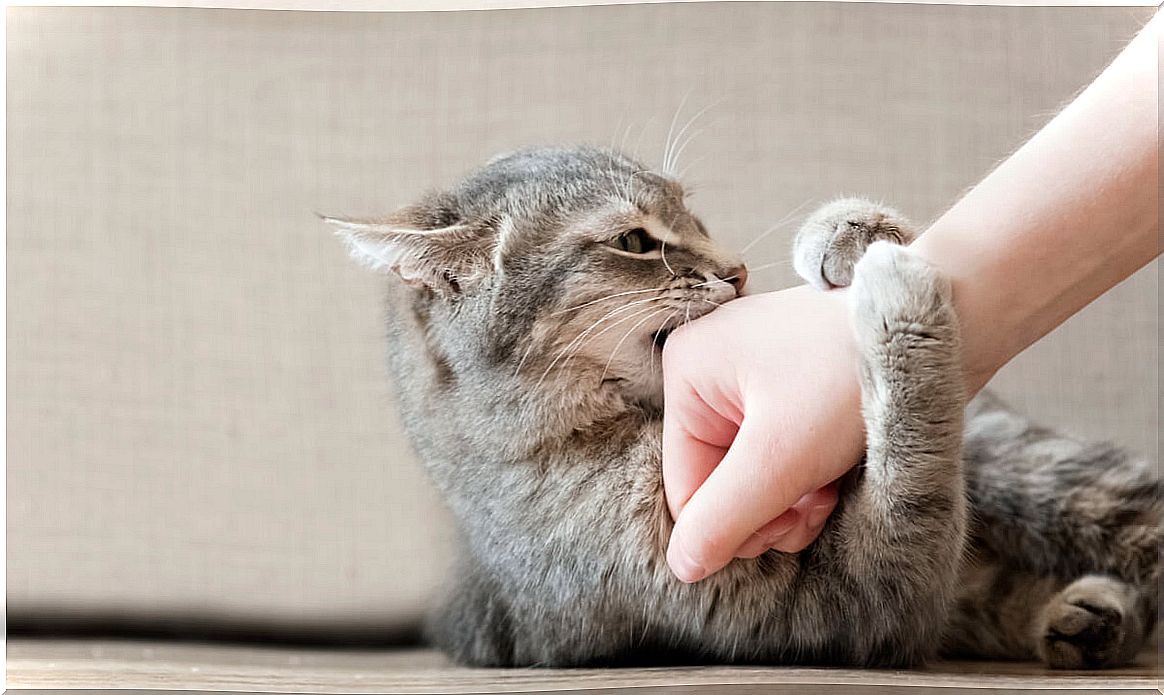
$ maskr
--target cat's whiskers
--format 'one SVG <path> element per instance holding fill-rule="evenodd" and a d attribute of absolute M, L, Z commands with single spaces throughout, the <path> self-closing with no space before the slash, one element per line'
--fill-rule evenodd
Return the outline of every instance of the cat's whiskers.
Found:
<path fill-rule="evenodd" d="M 772 268 L 791 264 L 792 260 L 782 260 L 757 266 L 753 268 L 747 268 L 749 275 L 760 271 L 767 270 Z M 740 277 L 738 273 L 724 278 L 717 278 L 690 286 L 692 289 L 710 286 L 720 283 L 727 283 Z"/>
<path fill-rule="evenodd" d="M 526 361 L 537 343 L 536 341 L 531 339 L 529 344 L 523 354 L 512 376 L 517 377 Z"/>
<path fill-rule="evenodd" d="M 691 93 L 690 88 L 684 95 L 679 104 L 673 116 L 664 144 L 665 145 L 661 165 L 661 170 L 665 172 L 668 171 L 668 165 L 673 144 L 672 139 L 679 115 Z"/>
<path fill-rule="evenodd" d="M 585 335 L 588 331 L 617 314 L 629 308 L 639 305 L 648 303 L 655 298 L 649 298 L 646 300 L 642 300 L 633 302 L 617 307 L 599 319 L 574 340 L 576 340 Z M 519 374 L 521 369 L 525 363 L 532 351 L 537 345 L 536 341 L 531 340 L 530 344 L 527 348 L 514 373 L 515 378 Z"/>
<path fill-rule="evenodd" d="M 648 125 L 654 120 L 649 118 L 647 121 L 639 126 L 639 131 L 634 147 L 630 151 L 633 157 L 638 159 L 638 153 L 641 148 L 642 141 Z M 618 152 L 621 154 L 627 152 L 629 132 L 634 124 L 632 122 L 628 127 L 623 139 L 620 143 Z"/>
<path fill-rule="evenodd" d="M 691 286 L 691 289 L 707 287 L 721 283 L 728 284 L 732 280 L 736 279 L 740 276 L 737 274 L 723 278 L 717 278 L 699 283 Z"/>
<path fill-rule="evenodd" d="M 791 218 L 812 202 L 810 198 L 799 205 L 773 225 L 755 238 L 742 249 L 738 252 L 741 257 L 757 244 L 789 222 Z"/>
<path fill-rule="evenodd" d="M 665 255 L 665 251 L 667 239 L 670 235 L 669 231 L 663 238 L 660 249 L 662 262 L 665 267 L 672 277 L 678 277 L 668 262 Z"/>
<path fill-rule="evenodd" d="M 625 108 L 619 117 L 618 121 L 611 135 L 608 149 L 612 152 L 618 151 L 615 147 L 616 140 L 618 136 L 618 132 L 622 129 L 623 123 L 627 115 L 627 111 Z M 624 139 L 625 137 L 625 131 L 624 133 Z"/>
<path fill-rule="evenodd" d="M 601 384 L 605 379 L 606 375 L 618 351 L 628 338 L 644 323 L 650 320 L 654 317 L 666 311 L 669 308 L 665 307 L 661 309 L 657 309 L 653 312 L 633 325 L 616 344 L 607 361 L 599 381 Z"/>
<path fill-rule="evenodd" d="M 609 164 L 606 171 L 607 180 L 610 184 L 612 190 L 616 191 L 619 189 L 618 182 L 614 169 L 613 158 Z M 620 200 L 626 200 L 616 195 L 614 197 Z M 631 201 L 624 201 L 629 203 Z"/>
<path fill-rule="evenodd" d="M 571 345 L 578 344 L 571 349 L 569 345 L 561 350 L 540 377 L 534 388 L 539 388 L 544 381 L 554 369 L 556 364 L 558 371 L 564 370 L 571 360 L 580 354 L 587 345 L 618 326 L 652 312 L 654 308 L 646 307 L 639 309 L 627 316 L 622 317 L 594 335 L 585 340 L 585 336 L 580 336 L 570 343 Z"/>
<path fill-rule="evenodd" d="M 698 128 L 692 132 L 689 138 L 681 144 L 677 144 L 676 149 L 672 156 L 672 160 L 670 163 L 670 167 L 666 172 L 673 177 L 679 178 L 678 173 L 676 169 L 678 165 L 679 158 L 690 143 L 699 135 L 703 133 L 704 128 Z"/>
<path fill-rule="evenodd" d="M 582 304 L 557 311 L 550 314 L 550 316 L 556 316 L 581 309 L 603 301 L 625 296 L 650 292 L 656 292 L 661 291 L 657 288 L 649 288 L 647 289 L 633 290 L 616 293 L 586 302 Z"/>
<path fill-rule="evenodd" d="M 653 310 L 655 307 L 642 307 L 635 312 L 616 321 L 597 333 L 587 338 L 572 349 L 567 357 L 558 367 L 559 370 L 565 369 L 571 360 L 582 352 L 585 347 L 612 329 L 628 321 L 643 315 L 645 312 Z"/>
<path fill-rule="evenodd" d="M 620 190 L 618 179 L 615 171 L 616 157 L 612 156 L 608 158 L 608 163 L 606 172 L 608 181 L 612 190 L 616 191 Z M 626 195 L 624 190 L 621 199 L 628 203 L 634 203 Z M 611 148 L 612 152 L 621 152 L 623 148 L 620 144 L 618 151 L 614 150 L 614 144 L 612 139 Z M 623 139 L 624 143 L 629 132 L 630 124 L 624 132 Z"/>
<path fill-rule="evenodd" d="M 620 200 L 630 203 L 630 201 L 625 198 L 625 192 L 621 195 L 618 194 L 621 188 L 619 184 L 619 180 L 615 170 L 615 161 L 613 157 L 609 160 L 606 172 L 607 179 L 610 184 L 611 190 L 616 192 L 616 197 Z"/>
<path fill-rule="evenodd" d="M 762 264 L 753 268 L 748 269 L 749 273 L 762 271 L 777 267 L 786 266 L 790 265 L 794 262 L 790 259 L 775 261 L 768 263 Z"/>
<path fill-rule="evenodd" d="M 625 149 L 626 141 L 634 124 L 633 122 L 628 121 L 625 128 L 623 129 L 617 150 L 615 150 L 613 137 L 611 143 L 611 150 L 618 152 L 623 152 Z M 626 110 L 624 110 L 623 114 L 620 118 L 619 125 L 621 126 L 623 120 L 627 115 Z"/>
<path fill-rule="evenodd" d="M 634 182 L 635 178 L 642 174 L 650 173 L 649 170 L 643 169 L 631 172 L 627 177 L 625 189 L 626 200 L 632 204 L 637 204 L 634 195 Z"/>
<path fill-rule="evenodd" d="M 673 144 L 671 143 L 664 161 L 663 172 L 671 176 L 676 177 L 675 169 L 683 152 L 690 143 L 702 132 L 702 128 L 696 130 L 684 141 L 683 139 L 688 130 L 702 115 L 715 106 L 723 102 L 722 98 L 707 105 L 694 114 L 675 136 Z"/>
<path fill-rule="evenodd" d="M 665 298 L 662 296 L 658 296 L 630 302 L 615 308 L 593 323 L 578 336 L 574 339 L 575 341 L 584 336 L 599 325 L 612 318 L 616 315 L 634 307 L 660 300 Z"/>
<path fill-rule="evenodd" d="M 626 135 L 630 133 L 631 127 L 634 124 L 629 121 L 626 122 L 626 128 L 623 128 L 623 121 L 626 121 L 627 109 L 623 108 L 623 114 L 618 116 L 618 124 L 610 135 L 610 150 L 613 153 L 619 153 L 623 150 L 623 146 L 626 142 Z M 618 135 L 619 130 L 622 130 L 623 134 L 622 140 L 618 140 L 618 149 L 615 148 L 615 140 Z"/>
<path fill-rule="evenodd" d="M 682 310 L 676 309 L 670 313 L 660 324 L 658 329 L 654 332 L 657 334 L 662 331 L 667 324 Z M 653 375 L 655 366 L 655 350 L 651 350 L 651 365 L 650 370 Z"/>
<path fill-rule="evenodd" d="M 565 347 L 560 350 L 540 377 L 535 388 L 540 385 L 569 350 L 580 343 L 592 331 L 599 325 L 612 318 L 619 313 L 635 307 L 637 305 L 644 304 L 664 299 L 666 298 L 662 296 L 633 302 L 613 310 L 597 321 L 573 339 Z M 624 317 L 615 322 L 612 326 L 619 325 L 625 321 L 641 315 L 645 311 L 649 311 L 652 307 L 642 307 L 630 316 Z"/>

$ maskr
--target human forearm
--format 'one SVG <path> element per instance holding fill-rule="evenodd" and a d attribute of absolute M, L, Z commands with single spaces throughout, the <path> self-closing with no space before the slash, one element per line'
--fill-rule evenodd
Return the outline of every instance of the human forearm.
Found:
<path fill-rule="evenodd" d="M 976 391 L 1006 362 L 1158 254 L 1158 179 L 1157 44 L 1161 19 L 1159 14 L 1096 80 L 1059 115 L 955 205 L 912 245 L 915 250 L 953 280 L 955 304 L 964 327 L 967 383 Z"/>

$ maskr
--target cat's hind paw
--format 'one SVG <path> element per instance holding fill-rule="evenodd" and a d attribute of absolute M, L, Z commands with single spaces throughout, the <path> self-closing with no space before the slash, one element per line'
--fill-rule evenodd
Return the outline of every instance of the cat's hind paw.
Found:
<path fill-rule="evenodd" d="M 870 245 L 877 241 L 885 241 L 902 245 L 910 243 L 916 237 L 911 225 L 897 210 L 859 198 L 845 198 L 824 205 L 807 218 L 798 231 L 793 244 L 793 265 L 799 275 L 813 286 L 823 290 L 851 285 L 854 267 Z"/>
<path fill-rule="evenodd" d="M 1135 611 L 1136 590 L 1128 584 L 1110 577 L 1092 575 L 1077 580 L 1052 597 L 1043 612 L 1041 643 L 1041 654 L 1051 668 L 1074 669 L 1087 669 L 1111 667 L 1127 663 L 1133 659 L 1142 641 L 1141 629 Z"/>

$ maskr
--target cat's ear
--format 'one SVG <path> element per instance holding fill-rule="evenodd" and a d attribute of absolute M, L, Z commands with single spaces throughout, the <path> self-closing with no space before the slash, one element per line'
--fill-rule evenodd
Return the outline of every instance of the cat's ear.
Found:
<path fill-rule="evenodd" d="M 443 297 L 455 296 L 469 289 L 489 273 L 495 237 L 490 230 L 459 223 L 430 230 L 396 222 L 399 217 L 383 220 L 371 220 L 321 216 L 345 242 L 354 258 L 374 270 L 397 273 L 407 284 L 427 287 Z"/>

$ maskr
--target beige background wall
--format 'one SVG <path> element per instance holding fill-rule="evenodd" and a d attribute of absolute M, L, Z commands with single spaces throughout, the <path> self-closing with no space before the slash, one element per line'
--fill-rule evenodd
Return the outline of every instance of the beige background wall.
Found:
<path fill-rule="evenodd" d="M 451 179 L 499 150 L 533 142 L 624 142 L 657 163 L 669 123 L 716 103 L 696 126 L 703 130 L 684 156 L 699 192 L 693 203 L 715 235 L 737 249 L 788 212 L 841 193 L 868 193 L 929 220 L 1031 133 L 1096 72 L 1147 17 L 1148 9 L 1049 9 L 810 3 L 724 3 L 417 14 L 348 14 L 160 9 L 8 9 L 8 600 L 14 617 L 36 610 L 90 610 L 397 624 L 416 616 L 450 558 L 450 526 L 398 432 L 380 359 L 377 279 L 351 265 L 311 212 L 383 212 Z M 1153 264 L 1013 363 L 996 381 L 1000 390 L 1051 423 L 1123 441 L 1155 457 L 1158 431 L 1158 269 Z M 791 223 L 748 254 L 754 266 L 786 257 Z M 755 273 L 756 286 L 771 289 L 794 283 L 790 266 Z"/>

